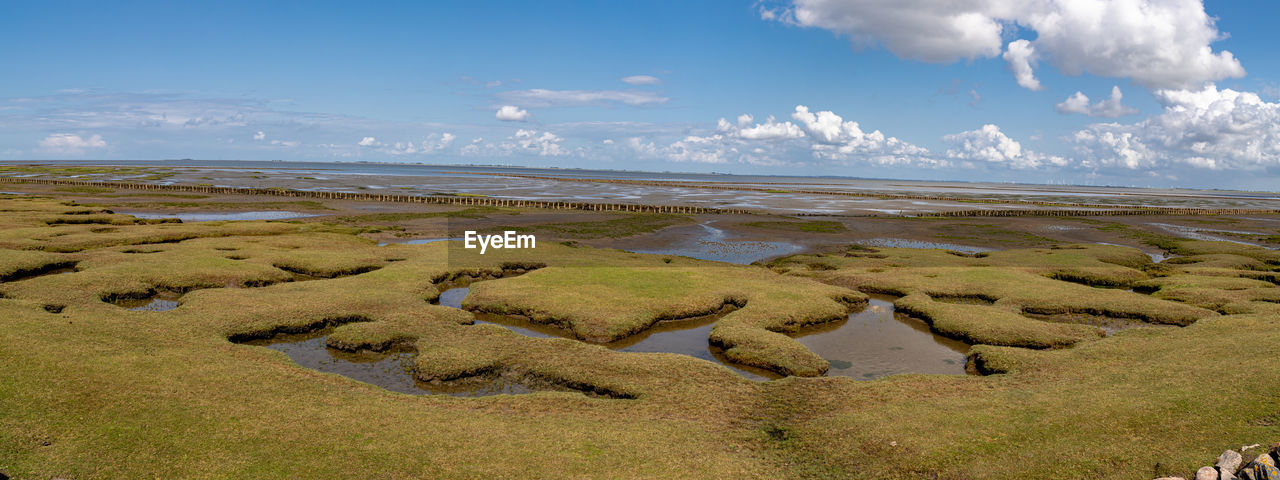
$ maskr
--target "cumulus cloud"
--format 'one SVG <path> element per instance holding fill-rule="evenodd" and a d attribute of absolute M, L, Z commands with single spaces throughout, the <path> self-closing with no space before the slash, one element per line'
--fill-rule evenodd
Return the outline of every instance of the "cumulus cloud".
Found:
<path fill-rule="evenodd" d="M 1149 88 L 1198 88 L 1207 82 L 1244 76 L 1244 69 L 1230 51 L 1213 51 L 1211 44 L 1223 38 L 1200 0 L 1043 0 L 1039 1 L 1011 0 L 958 1 L 944 0 L 792 0 L 786 8 L 762 8 L 762 18 L 803 27 L 821 28 L 848 37 L 857 48 L 880 45 L 902 58 L 941 63 L 1003 55 L 1009 63 L 1019 84 L 1027 88 L 1040 88 L 1033 72 L 1037 56 L 1069 75 L 1089 74 L 1131 79 Z M 1034 33 L 1035 40 L 1015 39 L 1002 50 L 1002 41 L 1022 31 Z"/>
<path fill-rule="evenodd" d="M 927 149 L 885 135 L 878 130 L 864 132 L 857 121 L 846 121 L 840 116 L 830 111 L 811 112 L 807 106 L 798 105 L 792 115 L 793 119 L 799 122 L 804 131 L 814 140 L 810 147 L 815 157 L 836 160 L 863 159 L 877 164 L 890 165 L 916 164 L 930 166 L 940 166 L 947 163 L 930 157 Z"/>
<path fill-rule="evenodd" d="M 539 131 L 532 129 L 518 129 L 513 135 L 498 143 L 487 143 L 480 138 L 474 139 L 471 143 L 460 150 L 461 154 L 471 156 L 485 155 L 491 156 L 532 155 L 547 157 L 556 157 L 582 154 L 582 149 L 572 149 L 564 145 L 564 138 L 547 131 Z"/>
<path fill-rule="evenodd" d="M 878 131 L 864 132 L 857 122 L 849 121 L 831 111 L 811 112 L 807 106 L 796 106 L 790 120 L 781 121 L 771 115 L 761 124 L 750 114 L 739 115 L 734 122 L 722 117 L 717 121 L 714 131 L 684 136 L 672 142 L 663 144 L 637 137 L 630 139 L 627 145 L 639 155 L 657 157 L 680 162 L 715 163 L 742 163 L 756 165 L 793 165 L 802 163 L 806 156 L 817 161 L 851 164 L 938 166 L 947 164 L 948 160 L 935 158 L 926 149 L 885 135 Z"/>
<path fill-rule="evenodd" d="M 1280 167 L 1280 103 L 1265 102 L 1255 93 L 1223 89 L 1210 85 L 1197 90 L 1157 90 L 1154 97 L 1165 107 L 1161 113 L 1132 124 L 1107 123 L 1091 125 L 1073 134 L 1070 139 L 1087 166 L 1137 169 L 1180 165 L 1217 170 L 1255 170 Z"/>
<path fill-rule="evenodd" d="M 805 133 L 800 127 L 790 122 L 777 122 L 774 117 L 770 116 L 765 123 L 745 128 L 741 128 L 737 130 L 737 135 L 744 139 L 753 140 L 763 140 L 794 139 L 804 137 Z M 750 123 L 751 117 L 747 115 L 746 122 L 743 122 L 743 117 L 739 117 L 739 127 L 744 123 Z"/>
<path fill-rule="evenodd" d="M 504 101 L 529 107 L 542 108 L 559 107 L 624 105 L 631 106 L 652 106 L 666 103 L 669 99 L 655 92 L 638 90 L 559 90 L 532 89 L 528 90 L 516 90 L 497 93 L 495 97 Z"/>
<path fill-rule="evenodd" d="M 645 85 L 658 85 L 662 83 L 661 79 L 654 76 L 646 75 L 634 75 L 621 78 L 621 81 L 630 85 L 642 86 Z"/>
<path fill-rule="evenodd" d="M 67 133 L 60 133 L 58 134 L 52 134 L 39 141 L 40 148 L 46 152 L 57 154 L 80 155 L 84 154 L 86 150 L 97 149 L 102 149 L 107 147 L 107 143 L 101 136 L 96 134 L 84 139 L 79 135 Z"/>
<path fill-rule="evenodd" d="M 1087 115 L 1093 117 L 1103 117 L 1112 118 L 1135 114 L 1137 110 L 1123 104 L 1123 96 L 1119 86 L 1113 86 L 1110 98 L 1090 104 L 1090 98 L 1078 91 L 1054 107 L 1059 113 L 1068 114 L 1074 113 Z"/>
<path fill-rule="evenodd" d="M 265 139 L 266 137 L 264 132 L 262 131 L 258 131 L 253 135 L 253 139 L 256 141 L 261 141 Z"/>
<path fill-rule="evenodd" d="M 456 140 L 456 135 L 446 132 L 439 134 L 430 134 L 423 140 L 419 142 L 407 141 L 399 141 L 391 143 L 386 143 L 379 141 L 374 137 L 364 137 L 358 144 L 358 146 L 376 148 L 378 152 L 399 156 L 405 155 L 429 154 L 438 152 L 447 148 Z"/>
<path fill-rule="evenodd" d="M 1020 39 L 1009 43 L 1008 48 L 1003 55 L 1003 59 L 1007 62 L 1010 68 L 1014 73 L 1016 82 L 1021 86 L 1030 90 L 1041 90 L 1043 87 L 1035 76 L 1033 65 L 1038 59 L 1035 49 L 1028 40 Z"/>
<path fill-rule="evenodd" d="M 526 121 L 530 116 L 529 112 L 512 105 L 504 105 L 498 109 L 495 115 L 496 119 L 502 121 L 507 121 L 522 122 Z"/>
<path fill-rule="evenodd" d="M 1027 169 L 1048 166 L 1062 167 L 1068 165 L 1068 160 L 1062 157 L 1042 154 L 1023 148 L 1021 144 L 1004 134 L 997 125 L 987 124 L 978 129 L 944 136 L 942 139 L 953 146 L 946 151 L 947 158 L 973 163 L 978 162 L 995 165 L 1002 165 L 1017 169 Z"/>

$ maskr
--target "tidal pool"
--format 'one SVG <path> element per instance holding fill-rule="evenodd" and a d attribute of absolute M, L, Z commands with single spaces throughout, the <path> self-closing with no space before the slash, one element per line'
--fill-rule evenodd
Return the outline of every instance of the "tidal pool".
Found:
<path fill-rule="evenodd" d="M 993 251 L 996 249 L 990 248 L 944 243 L 895 238 L 873 238 L 875 239 L 858 240 L 853 242 L 859 245 L 892 248 L 936 249 L 951 250 L 963 253 L 972 254 Z"/>
<path fill-rule="evenodd" d="M 702 223 L 703 234 L 696 237 L 680 241 L 662 249 L 644 249 L 626 250 L 636 253 L 685 256 L 692 258 L 738 264 L 750 264 L 754 262 L 795 253 L 803 249 L 801 245 L 786 242 L 737 240 L 729 239 L 726 232 Z"/>
<path fill-rule="evenodd" d="M 874 295 L 867 307 L 849 314 L 846 319 L 805 328 L 791 336 L 828 361 L 831 365 L 828 375 L 867 379 L 902 373 L 965 374 L 967 344 L 934 334 L 924 322 L 894 312 L 893 297 Z M 722 364 L 747 378 L 758 380 L 781 378 L 776 373 L 735 364 L 725 359 L 719 349 L 709 344 L 708 336 L 715 322 L 728 312 L 683 320 L 661 322 L 641 333 L 603 345 L 614 350 L 629 352 L 661 352 L 682 354 Z M 477 313 L 477 322 L 500 325 L 527 336 L 543 338 L 551 337 L 574 338 L 569 332 L 553 326 L 538 324 L 515 317 Z M 453 288 L 440 293 L 439 305 L 460 308 L 469 288 Z"/>
<path fill-rule="evenodd" d="M 134 299 L 124 299 L 112 302 L 120 307 L 135 311 L 148 311 L 159 312 L 172 310 L 178 307 L 179 303 L 180 294 L 172 292 L 162 292 L 153 296 L 144 298 Z"/>
<path fill-rule="evenodd" d="M 252 211 L 246 212 L 199 213 L 189 212 L 162 213 L 146 212 L 117 212 L 143 219 L 158 219 L 177 218 L 183 222 L 232 221 L 261 220 L 277 220 L 313 217 L 318 215 L 284 211 Z"/>
<path fill-rule="evenodd" d="M 416 395 L 439 394 L 463 397 L 474 397 L 507 394 L 522 394 L 540 391 L 577 391 L 553 383 L 501 374 L 485 375 L 446 382 L 425 382 L 417 380 L 412 374 L 414 353 L 405 349 L 394 349 L 388 352 L 347 352 L 327 347 L 326 342 L 333 329 L 328 328 L 309 333 L 299 334 L 282 334 L 266 339 L 250 340 L 244 344 L 259 346 L 282 352 L 301 367 L 328 373 L 333 373 L 396 392 Z"/>

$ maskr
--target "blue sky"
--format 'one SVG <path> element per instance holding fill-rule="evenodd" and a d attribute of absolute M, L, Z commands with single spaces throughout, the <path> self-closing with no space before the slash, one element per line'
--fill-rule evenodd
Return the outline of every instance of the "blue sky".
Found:
<path fill-rule="evenodd" d="M 355 4 L 308 2 L 4 2 L 0 15 L 0 159 L 267 159 L 499 164 L 623 169 L 1132 185 L 1280 189 L 1280 53 L 1280 33 L 1267 23 L 1280 15 L 1276 2 L 1165 0 L 941 1 L 793 0 L 762 2 L 422 2 Z"/>

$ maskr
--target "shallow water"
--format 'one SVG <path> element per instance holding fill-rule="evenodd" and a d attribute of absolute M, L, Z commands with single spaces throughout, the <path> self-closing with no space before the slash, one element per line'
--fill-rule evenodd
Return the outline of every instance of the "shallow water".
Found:
<path fill-rule="evenodd" d="M 318 215 L 284 211 L 252 211 L 246 212 L 201 213 L 187 212 L 164 213 L 144 212 L 117 212 L 143 219 L 158 219 L 177 218 L 184 222 L 231 221 L 262 220 L 277 220 L 313 217 Z"/>
<path fill-rule="evenodd" d="M 125 299 L 114 302 L 118 306 L 134 311 L 148 311 L 159 312 L 172 310 L 178 307 L 181 295 L 173 292 L 162 292 L 151 297 L 136 299 Z"/>
<path fill-rule="evenodd" d="M 644 249 L 626 250 L 636 253 L 685 256 L 692 258 L 738 264 L 750 264 L 754 262 L 795 253 L 803 249 L 800 245 L 787 242 L 769 241 L 749 241 L 729 239 L 726 232 L 702 223 L 703 234 L 693 238 L 681 240 L 663 249 Z"/>
<path fill-rule="evenodd" d="M 969 346 L 962 342 L 934 334 L 924 322 L 901 314 L 895 314 L 892 297 L 874 296 L 865 309 L 850 314 L 848 319 L 807 328 L 794 335 L 798 341 L 827 360 L 831 365 L 828 376 L 846 376 L 861 379 L 872 379 L 900 373 L 948 374 L 965 374 L 966 356 Z"/>
<path fill-rule="evenodd" d="M 902 373 L 964 374 L 968 344 L 933 334 L 923 322 L 894 312 L 892 297 L 875 295 L 865 309 L 850 313 L 846 319 L 803 329 L 792 336 L 832 364 L 827 375 L 869 379 Z M 614 350 L 629 352 L 661 352 L 682 354 L 722 364 L 747 378 L 758 380 L 780 378 L 778 374 L 764 370 L 733 364 L 708 342 L 710 331 L 722 314 L 684 320 L 660 322 L 642 333 L 603 345 Z M 527 336 L 543 338 L 551 337 L 574 338 L 566 330 L 509 316 L 476 314 L 477 322 L 500 325 Z M 455 288 L 440 293 L 439 305 L 459 308 L 469 289 Z"/>
<path fill-rule="evenodd" d="M 890 248 L 936 249 L 952 250 L 958 252 L 971 254 L 994 251 L 995 249 L 990 248 L 924 241 L 898 238 L 876 238 L 870 239 L 858 240 L 853 242 L 860 245 Z"/>
<path fill-rule="evenodd" d="M 318 371 L 337 374 L 392 391 L 414 395 L 437 394 L 465 397 L 473 397 L 506 394 L 521 394 L 539 391 L 574 391 L 557 385 L 504 375 L 489 375 L 447 382 L 422 382 L 412 376 L 414 353 L 402 350 L 383 353 L 367 352 L 347 352 L 326 347 L 326 341 L 333 329 L 326 329 L 306 334 L 278 335 L 269 339 L 252 340 L 245 344 L 265 347 L 284 353 L 299 366 Z"/>

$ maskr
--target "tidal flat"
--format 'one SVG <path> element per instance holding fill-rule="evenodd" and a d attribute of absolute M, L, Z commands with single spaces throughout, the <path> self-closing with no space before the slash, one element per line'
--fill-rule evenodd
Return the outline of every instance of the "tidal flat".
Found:
<path fill-rule="evenodd" d="M 1272 240 L 1280 231 L 1270 215 L 1067 217 L 790 216 L 772 213 L 675 215 L 429 205 L 224 195 L 157 197 L 154 191 L 5 184 L 20 195 L 0 197 L 0 428 L 0 473 L 11 478 L 289 477 L 303 470 L 313 477 L 1040 478 L 1134 478 L 1188 474 L 1223 450 L 1280 439 L 1274 361 L 1280 350 L 1280 254 Z M 537 249 L 478 252 L 459 247 L 462 230 L 533 232 Z M 272 210 L 310 215 L 282 220 L 161 221 L 121 213 L 259 212 Z M 700 257 L 701 242 L 788 245 L 735 263 Z M 1189 230 L 1255 244 L 1185 238 Z"/>

